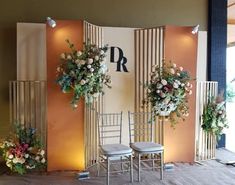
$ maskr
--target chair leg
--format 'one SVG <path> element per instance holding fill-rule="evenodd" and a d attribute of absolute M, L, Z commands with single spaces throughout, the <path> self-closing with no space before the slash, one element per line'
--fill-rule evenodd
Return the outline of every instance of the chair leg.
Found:
<path fill-rule="evenodd" d="M 97 166 L 97 175 L 99 178 L 100 172 L 100 161 L 98 159 Z"/>
<path fill-rule="evenodd" d="M 161 162 L 161 166 L 160 175 L 160 179 L 163 180 L 163 172 L 164 168 L 163 170 L 164 164 L 164 156 L 163 151 L 161 154 L 160 152 Z"/>
<path fill-rule="evenodd" d="M 130 180 L 132 184 L 133 181 L 133 159 L 132 155 L 129 156 L 130 162 Z"/>
<path fill-rule="evenodd" d="M 154 172 L 154 160 L 155 162 L 154 154 L 151 154 L 152 162 L 152 169 Z"/>
<path fill-rule="evenodd" d="M 124 173 L 123 168 L 123 157 L 121 155 L 121 169 L 122 173 Z"/>
<path fill-rule="evenodd" d="M 138 154 L 138 180 L 140 183 L 141 177 L 140 178 L 141 165 L 141 156 L 142 155 Z"/>
<path fill-rule="evenodd" d="M 106 185 L 109 185 L 109 181 L 110 167 L 110 162 L 108 156 L 107 159 L 107 172 L 106 181 Z"/>

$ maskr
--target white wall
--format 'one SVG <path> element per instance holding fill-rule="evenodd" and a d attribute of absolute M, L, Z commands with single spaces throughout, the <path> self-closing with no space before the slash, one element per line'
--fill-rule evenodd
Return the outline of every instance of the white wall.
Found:
<path fill-rule="evenodd" d="M 30 23 L 17 23 L 17 80 L 46 80 L 46 25 L 44 24 Z"/>
<path fill-rule="evenodd" d="M 199 31 L 198 34 L 198 46 L 197 51 L 198 49 L 197 58 L 197 81 L 206 81 L 207 79 L 207 32 L 205 31 Z"/>

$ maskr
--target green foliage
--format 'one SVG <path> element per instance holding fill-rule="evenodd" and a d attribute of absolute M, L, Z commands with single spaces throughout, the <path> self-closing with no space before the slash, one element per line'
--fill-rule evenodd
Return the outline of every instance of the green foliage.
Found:
<path fill-rule="evenodd" d="M 56 81 L 60 88 L 63 93 L 72 93 L 73 96 L 71 102 L 72 105 L 75 109 L 77 106 L 77 104 L 80 98 L 85 98 L 85 103 L 89 104 L 96 100 L 99 95 L 104 94 L 103 87 L 104 89 L 104 85 L 110 88 L 111 78 L 107 73 L 107 67 L 105 61 L 106 53 L 108 48 L 107 46 L 99 48 L 95 45 L 90 44 L 90 42 L 84 43 L 82 51 L 78 51 L 74 48 L 74 44 L 70 43 L 67 39 L 67 42 L 71 51 L 72 52 L 66 53 L 61 53 L 61 63 L 57 69 L 57 77 Z"/>
<path fill-rule="evenodd" d="M 235 90 L 231 83 L 229 83 L 228 85 L 227 83 L 226 94 L 226 101 L 229 102 L 233 102 L 235 95 Z"/>
<path fill-rule="evenodd" d="M 153 113 L 157 116 L 169 116 L 173 128 L 177 122 L 176 119 L 178 118 L 185 119 L 184 117 L 189 115 L 187 102 L 188 104 L 188 95 L 192 95 L 192 85 L 190 82 L 191 79 L 189 73 L 182 68 L 184 67 L 177 67 L 176 64 L 170 62 L 168 64 L 164 62 L 162 66 L 153 66 L 153 71 L 151 74 L 151 80 L 144 85 L 147 90 L 147 98 L 143 102 L 147 104 L 151 104 L 152 109 Z"/>
<path fill-rule="evenodd" d="M 36 130 L 33 128 L 27 128 L 20 124 L 15 124 L 14 134 L 5 139 L 0 142 L 0 152 L 1 156 L 5 161 L 7 166 L 14 172 L 21 174 L 21 175 L 32 169 L 39 168 L 44 168 L 46 164 L 45 153 L 45 152 L 42 148 L 41 142 L 40 141 L 36 135 Z"/>
<path fill-rule="evenodd" d="M 213 134 L 219 139 L 222 132 L 224 128 L 228 128 L 226 116 L 226 112 L 225 101 L 224 102 L 222 96 L 218 96 L 217 98 L 211 97 L 210 98 L 207 104 L 205 105 L 202 117 L 203 121 L 202 127 L 204 131 L 208 132 Z"/>

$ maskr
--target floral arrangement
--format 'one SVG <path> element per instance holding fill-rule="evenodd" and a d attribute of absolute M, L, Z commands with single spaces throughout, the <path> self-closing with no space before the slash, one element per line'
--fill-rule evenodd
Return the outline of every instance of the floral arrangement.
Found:
<path fill-rule="evenodd" d="M 35 129 L 31 128 L 25 128 L 25 127 L 18 124 L 16 126 L 15 133 L 10 137 L 0 142 L 0 153 L 2 157 L 5 161 L 7 166 L 12 170 L 10 171 L 16 172 L 20 174 L 24 174 L 28 171 L 34 169 L 42 168 L 46 166 L 45 152 L 42 148 L 42 146 L 36 135 Z"/>
<path fill-rule="evenodd" d="M 163 66 L 158 66 L 160 65 L 153 66 L 153 71 L 151 74 L 151 81 L 146 84 L 147 92 L 147 99 L 143 103 L 151 103 L 151 107 L 153 112 L 156 116 L 169 116 L 170 120 L 173 127 L 177 122 L 175 118 L 176 116 L 182 118 L 184 121 L 184 117 L 189 115 L 188 100 L 188 95 L 192 95 L 192 85 L 190 82 L 191 79 L 189 73 L 182 68 L 184 67 L 179 67 L 175 64 L 170 62 L 168 63 L 163 62 Z"/>
<path fill-rule="evenodd" d="M 214 134 L 219 140 L 221 134 L 222 134 L 224 128 L 228 128 L 228 126 L 226 116 L 226 111 L 225 102 L 223 98 L 223 93 L 214 98 L 215 97 L 211 97 L 208 102 L 204 109 L 202 117 L 203 122 L 202 126 L 203 130 L 209 133 L 210 133 Z"/>
<path fill-rule="evenodd" d="M 62 53 L 60 59 L 61 57 L 62 62 L 57 68 L 57 77 L 56 81 L 59 85 L 63 93 L 73 93 L 71 104 L 76 109 L 78 100 L 82 97 L 84 97 L 87 104 L 92 103 L 100 94 L 104 94 L 103 85 L 105 85 L 110 88 L 111 78 L 107 73 L 107 67 L 105 62 L 106 52 L 108 48 L 107 46 L 100 48 L 98 46 L 90 44 L 89 41 L 86 45 L 84 42 L 83 50 L 80 51 L 75 49 L 73 44 L 70 43 L 69 40 L 66 40 L 72 52 L 66 53 Z"/>

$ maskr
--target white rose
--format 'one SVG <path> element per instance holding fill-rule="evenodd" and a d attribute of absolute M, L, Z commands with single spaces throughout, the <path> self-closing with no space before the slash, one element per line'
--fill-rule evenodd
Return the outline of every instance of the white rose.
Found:
<path fill-rule="evenodd" d="M 81 60 L 80 63 L 82 65 L 84 65 L 86 62 L 87 61 Z"/>
<path fill-rule="evenodd" d="M 183 83 L 180 85 L 183 87 L 186 85 Z"/>
<path fill-rule="evenodd" d="M 29 146 L 28 151 L 30 151 L 34 148 L 30 147 Z"/>
<path fill-rule="evenodd" d="M 41 163 L 45 163 L 46 161 L 44 157 L 41 161 Z"/>
<path fill-rule="evenodd" d="M 61 68 L 59 67 L 57 67 L 57 72 L 60 72 Z"/>
<path fill-rule="evenodd" d="M 23 164 L 24 162 L 25 164 L 25 159 L 24 158 L 20 158 L 19 161 L 19 163 Z"/>
<path fill-rule="evenodd" d="M 80 63 L 80 60 L 76 59 L 78 60 L 75 60 L 75 63 L 78 64 Z"/>
<path fill-rule="evenodd" d="M 188 112 L 183 115 L 186 117 L 190 116 L 189 115 L 189 113 Z"/>
<path fill-rule="evenodd" d="M 179 86 L 181 83 L 179 80 L 175 80 L 176 84 L 177 82 Z"/>
<path fill-rule="evenodd" d="M 94 68 L 90 68 L 90 72 L 93 72 L 94 70 Z"/>
<path fill-rule="evenodd" d="M 192 94 L 192 90 L 191 89 L 188 93 L 190 96 Z"/>
<path fill-rule="evenodd" d="M 73 107 L 76 108 L 79 106 L 77 104 L 73 104 Z"/>
<path fill-rule="evenodd" d="M 93 59 L 91 58 L 88 59 L 88 64 L 92 64 L 93 63 Z"/>
<path fill-rule="evenodd" d="M 78 57 L 82 55 L 82 52 L 80 51 L 78 51 L 77 54 Z"/>
<path fill-rule="evenodd" d="M 26 160 L 29 156 L 29 154 L 25 154 L 25 155 Z"/>
<path fill-rule="evenodd" d="M 14 164 L 18 163 L 18 158 L 14 158 L 13 161 Z"/>
<path fill-rule="evenodd" d="M 14 156 L 11 154 L 7 157 L 10 159 L 13 159 Z"/>
<path fill-rule="evenodd" d="M 159 93 L 162 91 L 158 90 L 155 92 L 159 94 Z"/>
<path fill-rule="evenodd" d="M 35 167 L 35 165 L 32 166 L 26 165 L 26 168 L 29 169 L 34 169 Z"/>
<path fill-rule="evenodd" d="M 45 153 L 45 151 L 43 150 L 41 150 L 40 154 L 43 156 Z"/>
<path fill-rule="evenodd" d="M 67 59 L 70 60 L 72 59 L 71 55 L 67 55 Z"/>
<path fill-rule="evenodd" d="M 81 85 L 83 85 L 87 82 L 86 81 L 82 79 L 80 82 Z"/>
<path fill-rule="evenodd" d="M 7 161 L 6 164 L 10 169 L 12 166 L 11 162 Z"/>
<path fill-rule="evenodd" d="M 96 55 L 95 58 L 96 62 L 97 61 L 99 60 L 99 56 Z"/>
<path fill-rule="evenodd" d="M 165 85 L 163 86 L 167 85 L 167 81 L 164 79 L 161 80 L 162 85 Z"/>
<path fill-rule="evenodd" d="M 163 98 L 167 97 L 166 96 L 164 93 L 160 93 L 160 96 Z"/>
<path fill-rule="evenodd" d="M 180 76 L 180 73 L 177 73 L 177 76 Z"/>
<path fill-rule="evenodd" d="M 194 85 L 190 84 L 190 88 L 194 87 L 192 86 Z"/>
<path fill-rule="evenodd" d="M 105 53 L 102 49 L 100 52 L 101 56 L 102 55 Z"/>
<path fill-rule="evenodd" d="M 175 74 L 175 70 L 172 68 L 171 67 L 170 72 L 171 74 Z"/>
<path fill-rule="evenodd" d="M 183 67 L 179 67 L 179 70 L 182 71 L 183 71 Z"/>
<path fill-rule="evenodd" d="M 65 59 L 66 58 L 65 53 L 61 53 L 60 57 L 61 59 Z"/>
<path fill-rule="evenodd" d="M 87 65 L 87 68 L 90 69 L 91 67 L 91 65 Z"/>
<path fill-rule="evenodd" d="M 173 86 L 176 90 L 179 86 L 178 83 L 174 82 L 173 85 Z"/>
<path fill-rule="evenodd" d="M 157 83 L 157 89 L 161 89 L 163 86 L 161 83 Z"/>
<path fill-rule="evenodd" d="M 35 158 L 36 161 L 39 161 L 40 159 L 39 155 L 38 157 L 37 155 Z"/>
<path fill-rule="evenodd" d="M 172 64 L 173 68 L 176 68 L 177 65 L 174 63 Z"/>

